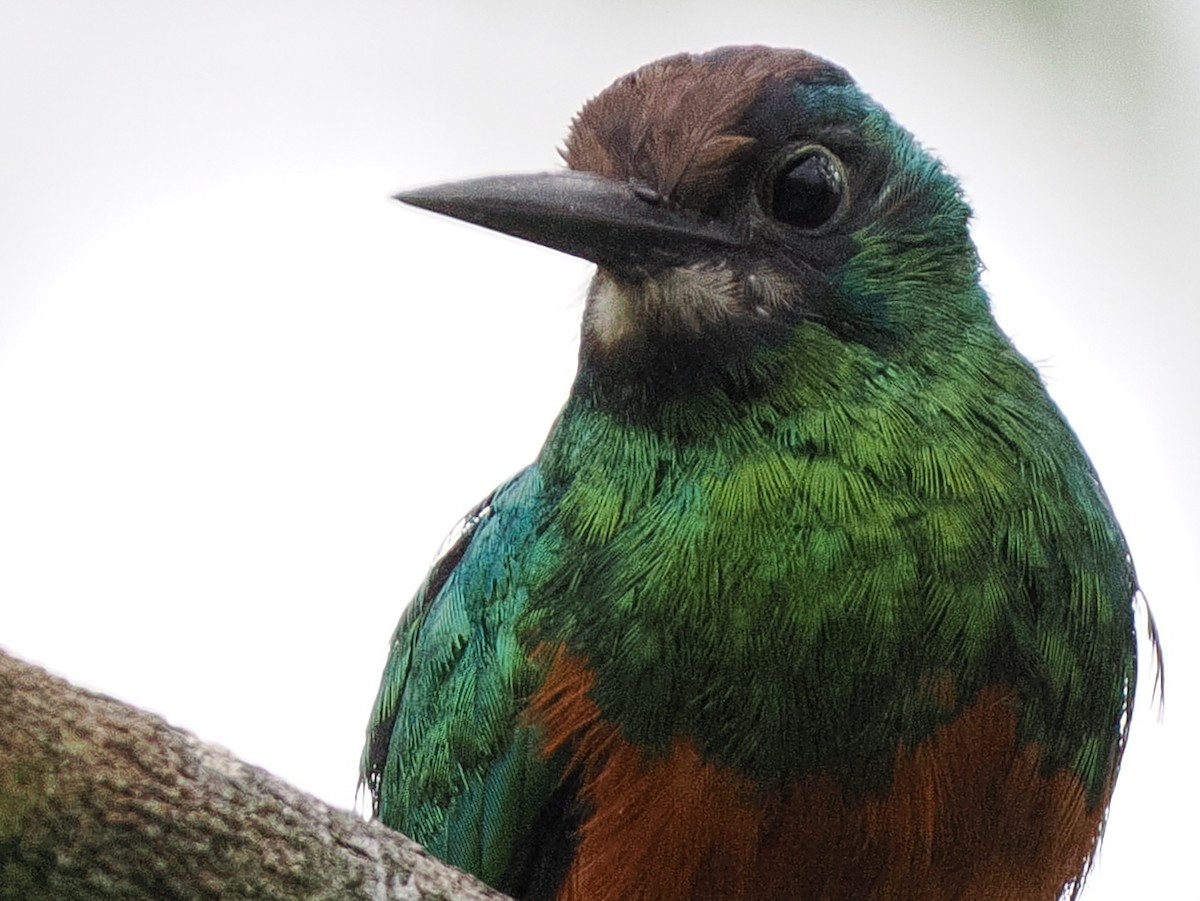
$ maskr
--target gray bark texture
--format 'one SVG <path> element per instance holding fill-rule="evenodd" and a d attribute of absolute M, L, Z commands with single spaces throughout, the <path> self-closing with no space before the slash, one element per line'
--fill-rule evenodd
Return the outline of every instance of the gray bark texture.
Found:
<path fill-rule="evenodd" d="M 104 696 L 86 692 L 0 651 L 0 899 L 71 901 L 75 899 L 186 901 L 197 899 L 366 899 L 373 901 L 504 901 L 504 896 L 429 856 L 419 845 L 377 823 L 332 807 L 150 715 Z"/>

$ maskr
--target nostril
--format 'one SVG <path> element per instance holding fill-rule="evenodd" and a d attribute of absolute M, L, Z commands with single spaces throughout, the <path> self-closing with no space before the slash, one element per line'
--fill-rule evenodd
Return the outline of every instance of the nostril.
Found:
<path fill-rule="evenodd" d="M 630 186 L 633 192 L 639 199 L 656 206 L 662 206 L 667 204 L 667 200 L 665 196 L 655 189 L 645 183 L 637 182 L 631 182 Z"/>

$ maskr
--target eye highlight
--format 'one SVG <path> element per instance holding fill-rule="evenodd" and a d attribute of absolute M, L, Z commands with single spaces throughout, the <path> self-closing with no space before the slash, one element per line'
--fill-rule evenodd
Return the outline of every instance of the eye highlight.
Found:
<path fill-rule="evenodd" d="M 821 145 L 806 145 L 794 151 L 776 172 L 771 190 L 771 213 L 777 220 L 802 229 L 815 229 L 830 221 L 841 208 L 845 192 L 844 169 L 835 155 Z"/>

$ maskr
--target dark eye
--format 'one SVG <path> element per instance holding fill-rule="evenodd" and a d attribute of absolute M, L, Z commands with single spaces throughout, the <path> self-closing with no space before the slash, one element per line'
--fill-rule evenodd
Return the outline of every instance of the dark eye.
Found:
<path fill-rule="evenodd" d="M 776 219 L 799 228 L 814 229 L 828 222 L 840 209 L 845 190 L 845 185 L 842 167 L 836 157 L 823 147 L 813 145 L 804 147 L 793 153 L 776 175 L 772 190 L 771 211 Z"/>

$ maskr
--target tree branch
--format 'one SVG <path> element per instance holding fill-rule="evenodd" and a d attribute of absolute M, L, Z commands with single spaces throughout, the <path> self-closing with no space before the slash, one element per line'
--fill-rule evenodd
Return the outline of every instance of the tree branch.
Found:
<path fill-rule="evenodd" d="M 147 899 L 354 899 L 422 901 L 506 901 L 503 896 L 435 859 L 406 837 L 314 798 L 153 716 L 101 695 L 86 692 L 0 651 L 0 899 Z"/>

